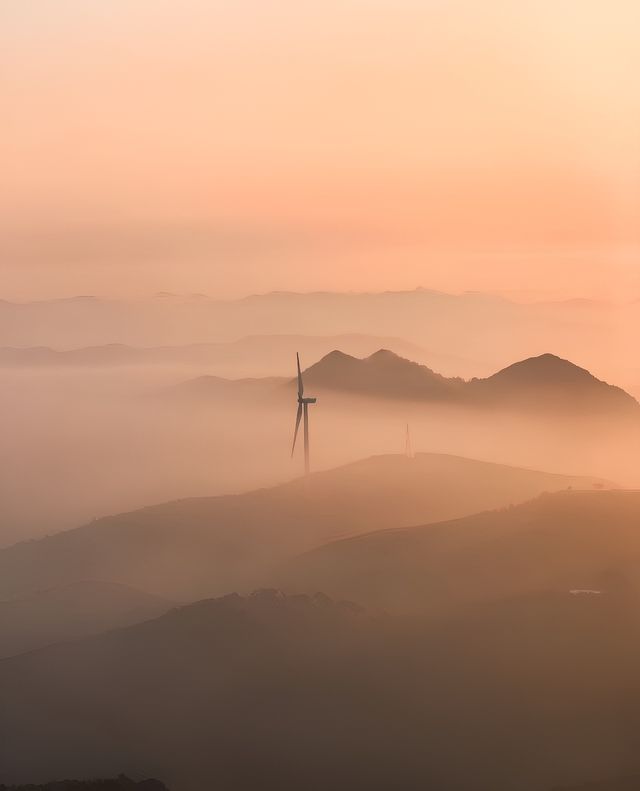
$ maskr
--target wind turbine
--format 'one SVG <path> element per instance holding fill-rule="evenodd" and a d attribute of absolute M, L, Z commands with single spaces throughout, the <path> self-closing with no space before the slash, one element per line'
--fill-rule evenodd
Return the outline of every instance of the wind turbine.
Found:
<path fill-rule="evenodd" d="M 304 397 L 304 387 L 300 363 L 299 353 L 296 354 L 297 361 L 298 405 L 293 443 L 291 455 L 294 455 L 299 428 L 302 417 L 304 416 L 304 447 L 305 475 L 308 475 L 310 471 L 309 450 L 309 435 L 308 408 L 309 404 L 315 404 L 318 399 L 314 398 Z"/>

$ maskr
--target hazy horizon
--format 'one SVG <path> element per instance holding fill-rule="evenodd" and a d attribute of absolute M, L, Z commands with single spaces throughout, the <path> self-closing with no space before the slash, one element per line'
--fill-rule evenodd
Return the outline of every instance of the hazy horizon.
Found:
<path fill-rule="evenodd" d="M 640 300 L 640 285 L 637 293 L 623 293 L 613 296 L 595 292 L 589 297 L 580 292 L 561 291 L 550 288 L 546 289 L 455 289 L 435 288 L 423 284 L 394 288 L 302 288 L 298 289 L 276 288 L 240 291 L 236 294 L 224 296 L 189 289 L 187 284 L 182 284 L 188 287 L 175 291 L 142 291 L 132 294 L 124 295 L 116 291 L 102 291 L 86 292 L 69 290 L 58 294 L 47 296 L 37 296 L 13 299 L 5 297 L 0 300 L 18 305 L 39 302 L 91 299 L 130 302 L 143 302 L 155 300 L 205 300 L 217 302 L 232 302 L 239 301 L 252 297 L 264 297 L 281 294 L 300 296 L 311 296 L 321 294 L 350 295 L 363 295 L 404 294 L 414 292 L 425 292 L 450 296 L 467 296 L 476 295 L 496 298 L 520 304 L 540 303 L 589 302 L 619 306 L 632 304 Z"/>
<path fill-rule="evenodd" d="M 125 296 L 188 290 L 225 298 L 273 290 L 376 290 L 412 288 L 421 284 L 444 290 L 544 290 L 561 297 L 620 297 L 640 293 L 638 216 L 640 173 L 640 100 L 630 76 L 640 71 L 640 52 L 636 40 L 640 10 L 634 1 L 571 0 L 564 3 L 441 2 L 332 0 L 314 7 L 287 0 L 276 7 L 252 0 L 231 4 L 140 0 L 136 5 L 62 0 L 48 6 L 31 0 L 6 0 L 0 10 L 0 66 L 6 122 L 0 154 L 6 187 L 0 199 L 0 242 L 3 297 L 22 300 L 92 293 Z"/>

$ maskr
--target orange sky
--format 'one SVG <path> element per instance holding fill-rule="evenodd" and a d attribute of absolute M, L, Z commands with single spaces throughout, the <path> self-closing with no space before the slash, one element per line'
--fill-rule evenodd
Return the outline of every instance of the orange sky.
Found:
<path fill-rule="evenodd" d="M 640 4 L 634 0 L 329 0 L 317 4 L 290 0 L 55 0 L 4 0 L 0 6 L 0 84 L 3 100 L 3 131 L 0 153 L 4 189 L 0 195 L 0 297 L 23 299 L 81 293 L 137 295 L 166 290 L 228 296 L 272 289 L 354 288 L 533 289 L 555 294 L 640 295 L 640 90 Z"/>

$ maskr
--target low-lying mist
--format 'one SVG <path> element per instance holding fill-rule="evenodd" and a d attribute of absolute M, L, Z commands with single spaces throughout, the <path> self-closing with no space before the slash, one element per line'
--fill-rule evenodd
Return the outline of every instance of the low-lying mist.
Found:
<path fill-rule="evenodd" d="M 97 368 L 2 371 L 0 393 L 2 446 L 0 546 L 86 523 L 93 518 L 172 499 L 243 491 L 287 480 L 302 473 L 302 455 L 290 456 L 296 406 L 295 390 L 284 380 L 239 396 L 235 388 L 194 394 L 178 386 L 186 379 L 184 368 L 131 366 L 102 369 Z M 406 427 L 409 423 L 413 450 L 452 454 L 563 473 L 600 476 L 631 487 L 640 485 L 634 459 L 640 443 L 639 430 L 607 418 L 573 419 L 550 414 L 530 416 L 502 411 L 476 410 L 407 401 L 378 399 L 327 391 L 318 393 L 318 404 L 310 408 L 312 464 L 318 470 L 373 455 L 404 452 Z"/>

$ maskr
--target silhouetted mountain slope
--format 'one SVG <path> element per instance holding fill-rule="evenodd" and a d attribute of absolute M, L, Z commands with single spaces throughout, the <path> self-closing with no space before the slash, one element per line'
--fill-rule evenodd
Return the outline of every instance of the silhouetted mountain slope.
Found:
<path fill-rule="evenodd" d="M 555 475 L 443 455 L 421 453 L 414 459 L 391 455 L 375 457 L 332 470 L 313 474 L 307 488 L 301 478 L 283 485 L 238 495 L 182 500 L 97 520 L 86 526 L 0 551 L 0 599 L 90 578 L 115 581 L 181 600 L 255 587 L 269 580 L 273 568 L 285 559 L 334 539 L 378 529 L 451 518 L 528 499 L 544 491 L 573 487 L 586 489 L 599 482 L 595 479 Z"/>
<path fill-rule="evenodd" d="M 130 587 L 109 582 L 83 581 L 57 588 L 45 590 L 23 598 L 0 602 L 0 658 L 41 647 L 45 645 L 123 626 L 146 620 L 166 612 L 175 603 Z"/>
<path fill-rule="evenodd" d="M 366 604 L 438 615 L 460 610 L 479 602 L 520 595 L 586 589 L 610 591 L 632 590 L 640 596 L 640 492 L 620 491 L 568 491 L 545 495 L 528 503 L 427 526 L 375 532 L 326 545 L 290 562 L 278 581 L 292 590 L 322 589 L 329 594 L 351 598 Z"/>
<path fill-rule="evenodd" d="M 615 772 L 632 773 L 640 768 L 636 742 L 640 716 L 637 668 L 640 657 L 640 618 L 634 598 L 619 594 L 598 598 L 553 594 L 503 601 L 457 619 L 431 623 L 373 615 L 322 596 L 287 597 L 266 591 L 244 599 L 236 596 L 200 602 L 134 627 L 8 659 L 0 663 L 0 733 L 0 765 L 4 780 L 18 781 L 54 775 L 103 773 L 113 766 L 162 776 L 174 791 L 194 791 L 218 787 L 240 791 L 344 788 L 350 790 L 537 791 Z"/>
<path fill-rule="evenodd" d="M 446 399 L 453 397 L 463 382 L 457 379 L 447 379 L 426 367 L 400 357 L 390 351 L 382 349 L 364 359 L 358 359 L 337 350 L 330 353 L 317 363 L 305 371 L 305 385 L 311 389 L 315 388 L 343 390 L 390 397 Z"/>
<path fill-rule="evenodd" d="M 496 403 L 516 405 L 523 404 L 564 408 L 571 411 L 605 411 L 640 414 L 640 406 L 636 400 L 622 389 L 598 380 L 588 371 L 551 354 L 544 355 L 518 362 L 484 380 L 473 380 L 468 384 L 473 397 Z"/>
<path fill-rule="evenodd" d="M 337 392 L 370 397 L 482 409 L 492 408 L 549 415 L 565 420 L 572 418 L 606 416 L 613 418 L 640 417 L 640 404 L 622 389 L 608 384 L 567 360 L 548 354 L 518 362 L 485 379 L 446 378 L 427 367 L 403 358 L 387 350 L 380 350 L 362 360 L 335 349 L 306 370 L 304 376 L 307 392 L 318 394 Z M 228 380 L 217 377 L 202 377 L 166 391 L 169 396 L 195 396 L 204 400 L 230 396 L 282 400 L 288 396 L 284 389 L 285 379 L 275 378 Z M 295 381 L 290 380 L 287 392 L 295 386 Z"/>
<path fill-rule="evenodd" d="M 90 780 L 67 780 L 50 782 L 40 785 L 32 785 L 10 786 L 0 785 L 0 791 L 168 791 L 164 785 L 157 780 L 149 779 L 136 782 L 122 775 L 114 779 Z"/>
<path fill-rule="evenodd" d="M 493 406 L 535 409 L 552 408 L 563 413 L 593 413 L 632 414 L 640 416 L 640 404 L 626 392 L 597 379 L 587 371 L 566 360 L 547 354 L 521 361 L 485 379 L 464 380 L 443 377 L 426 367 L 402 358 L 387 350 L 381 350 L 367 358 L 358 359 L 335 350 L 305 371 L 305 382 L 310 389 L 323 389 L 355 392 L 371 396 L 435 401 L 468 406 Z"/>
<path fill-rule="evenodd" d="M 569 786 L 557 787 L 552 791 L 638 791 L 640 788 L 640 775 L 635 775 L 604 781 L 588 782 Z"/>

